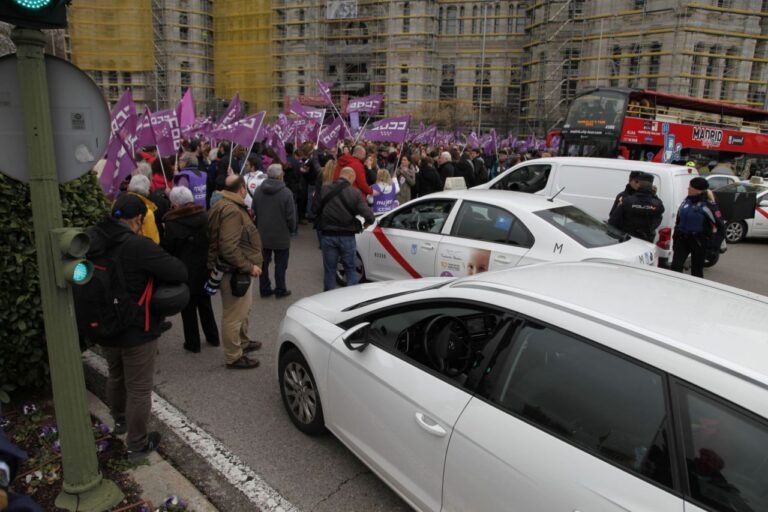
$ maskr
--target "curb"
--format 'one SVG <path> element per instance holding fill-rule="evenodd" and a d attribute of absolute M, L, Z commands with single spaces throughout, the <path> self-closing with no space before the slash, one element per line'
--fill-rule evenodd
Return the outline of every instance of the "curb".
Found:
<path fill-rule="evenodd" d="M 149 465 L 141 465 L 127 471 L 129 475 L 142 489 L 142 498 L 150 502 L 156 507 L 160 505 L 170 496 L 174 495 L 179 497 L 187 503 L 190 510 L 196 512 L 219 512 L 198 489 L 185 477 L 157 453 L 153 452 L 147 459 Z M 112 431 L 114 423 L 105 402 L 89 391 L 88 398 L 90 412 L 102 422 L 108 425 Z"/>

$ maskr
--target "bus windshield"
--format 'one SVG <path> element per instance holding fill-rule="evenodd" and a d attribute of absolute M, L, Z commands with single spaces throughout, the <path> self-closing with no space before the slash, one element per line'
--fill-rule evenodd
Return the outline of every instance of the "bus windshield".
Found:
<path fill-rule="evenodd" d="M 627 105 L 627 95 L 619 92 L 605 91 L 600 91 L 593 94 L 585 94 L 575 99 L 570 107 L 563 130 L 573 134 L 601 135 L 606 134 L 619 134 L 622 126 L 622 121 Z"/>

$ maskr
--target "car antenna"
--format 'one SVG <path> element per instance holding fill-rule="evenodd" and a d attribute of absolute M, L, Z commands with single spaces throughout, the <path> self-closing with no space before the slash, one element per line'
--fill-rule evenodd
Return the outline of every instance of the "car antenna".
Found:
<path fill-rule="evenodd" d="M 565 186 L 564 186 L 558 190 L 553 196 L 547 198 L 548 201 L 551 202 L 565 189 Z"/>

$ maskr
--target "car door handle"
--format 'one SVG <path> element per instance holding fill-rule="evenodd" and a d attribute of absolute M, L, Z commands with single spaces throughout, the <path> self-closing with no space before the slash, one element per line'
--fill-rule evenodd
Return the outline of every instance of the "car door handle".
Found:
<path fill-rule="evenodd" d="M 429 433 L 438 437 L 444 437 L 447 433 L 445 429 L 444 429 L 436 422 L 419 411 L 415 413 L 415 418 L 418 425 Z"/>
<path fill-rule="evenodd" d="M 512 260 L 508 257 L 503 255 L 498 255 L 494 257 L 494 260 L 501 263 L 510 263 L 511 261 Z"/>
<path fill-rule="evenodd" d="M 434 250 L 435 246 L 433 244 L 427 243 L 423 243 L 419 246 L 423 249 L 428 250 Z"/>

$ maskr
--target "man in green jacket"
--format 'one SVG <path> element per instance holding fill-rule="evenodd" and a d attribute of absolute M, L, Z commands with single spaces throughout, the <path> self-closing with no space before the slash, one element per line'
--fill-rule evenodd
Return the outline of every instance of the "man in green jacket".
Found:
<path fill-rule="evenodd" d="M 214 204 L 209 211 L 208 230 L 209 238 L 208 269 L 212 271 L 218 269 L 224 272 L 221 282 L 222 317 L 221 328 L 221 339 L 225 353 L 226 367 L 230 369 L 245 369 L 254 368 L 259 365 L 258 359 L 249 357 L 244 354 L 261 348 L 261 342 L 249 339 L 247 335 L 249 314 L 252 303 L 252 278 L 261 276 L 262 252 L 260 235 L 247 210 L 244 199 L 247 193 L 244 179 L 238 175 L 227 176 L 221 199 Z"/>

